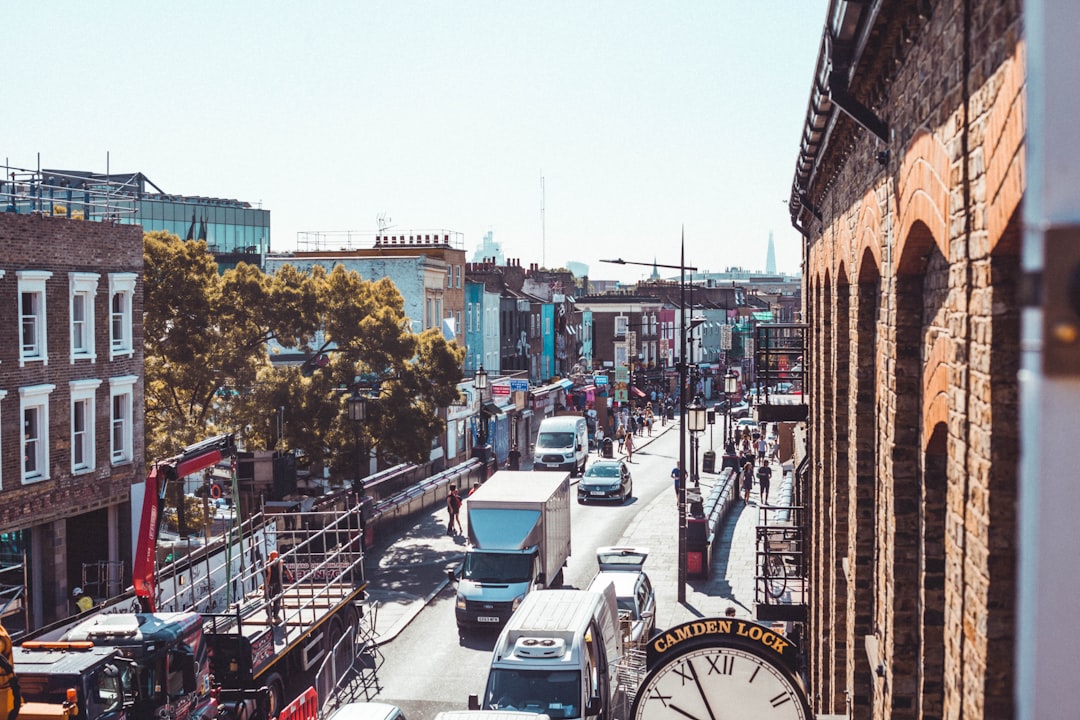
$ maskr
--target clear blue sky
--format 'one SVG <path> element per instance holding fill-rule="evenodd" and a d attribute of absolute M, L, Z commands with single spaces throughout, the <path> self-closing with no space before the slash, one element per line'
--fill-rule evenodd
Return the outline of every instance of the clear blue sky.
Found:
<path fill-rule="evenodd" d="M 297 231 L 375 230 L 377 215 L 386 212 L 398 228 L 443 228 L 463 233 L 469 256 L 490 228 L 508 256 L 556 267 L 573 260 L 590 264 L 592 277 L 633 281 L 649 270 L 598 264 L 606 256 L 677 265 L 680 228 L 685 225 L 688 264 L 715 271 L 735 266 L 764 270 L 769 231 L 774 233 L 780 271 L 799 272 L 799 236 L 791 227 L 786 207 L 828 0 L 530 2 L 509 0 L 305 2 L 253 1 L 159 3 L 106 1 L 6 4 L 0 34 L 5 66 L 0 117 L 0 158 L 17 167 L 42 167 L 104 172 L 108 152 L 113 172 L 143 171 L 166 192 L 242 199 L 272 210 L 272 249 L 294 249 Z M 540 175 L 545 176 L 546 242 L 541 244 Z"/>

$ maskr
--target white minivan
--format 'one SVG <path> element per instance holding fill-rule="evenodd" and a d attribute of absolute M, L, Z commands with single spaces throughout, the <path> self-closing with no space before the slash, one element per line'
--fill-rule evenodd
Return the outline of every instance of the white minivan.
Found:
<path fill-rule="evenodd" d="M 580 416 L 567 415 L 546 418 L 541 421 L 533 454 L 534 460 L 534 470 L 545 470 L 568 471 L 576 477 L 584 472 L 588 456 L 588 433 L 586 419 Z"/>

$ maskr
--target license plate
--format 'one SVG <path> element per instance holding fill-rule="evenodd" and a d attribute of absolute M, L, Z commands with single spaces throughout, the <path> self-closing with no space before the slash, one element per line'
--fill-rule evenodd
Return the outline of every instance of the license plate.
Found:
<path fill-rule="evenodd" d="M 478 616 L 477 619 L 478 622 L 487 623 L 499 623 L 499 617 L 487 616 Z"/>
<path fill-rule="evenodd" d="M 595 496 L 603 496 L 605 493 L 601 491 L 592 491 L 591 493 L 590 491 L 590 495 Z"/>

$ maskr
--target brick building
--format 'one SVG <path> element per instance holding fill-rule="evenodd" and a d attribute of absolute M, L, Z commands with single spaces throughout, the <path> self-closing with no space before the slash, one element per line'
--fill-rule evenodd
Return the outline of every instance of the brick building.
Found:
<path fill-rule="evenodd" d="M 144 478 L 142 285 L 143 235 L 141 226 L 0 212 L 0 330 L 8 335 L 0 345 L 0 527 L 3 538 L 5 571 L 0 582 L 15 601 L 4 620 L 9 629 L 21 630 L 23 618 L 33 628 L 72 613 L 71 588 L 84 584 L 97 600 L 130 584 L 131 510 L 132 485 Z M 106 568 L 122 569 L 110 589 L 104 582 Z M 25 573 L 15 567 L 25 552 Z"/>
<path fill-rule="evenodd" d="M 794 224 L 805 236 L 805 309 L 811 337 L 807 499 L 810 519 L 809 680 L 814 710 L 860 718 L 1001 718 L 1013 716 L 1017 522 L 1020 221 L 1025 185 L 1025 51 L 1020 4 L 1014 0 L 832 3 L 819 55 L 790 204 Z"/>

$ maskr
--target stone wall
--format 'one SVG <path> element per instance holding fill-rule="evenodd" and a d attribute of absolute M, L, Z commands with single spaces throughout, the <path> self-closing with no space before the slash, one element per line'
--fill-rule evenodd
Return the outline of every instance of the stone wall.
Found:
<path fill-rule="evenodd" d="M 819 153 L 819 172 L 803 191 L 820 218 L 803 209 L 798 218 L 807 232 L 806 315 L 812 325 L 811 373 L 812 543 L 808 677 L 814 711 L 863 718 L 1011 717 L 1015 579 L 1018 329 L 1018 230 L 1023 192 L 1024 51 L 1019 3 L 1012 0 L 891 3 L 874 17 L 871 38 L 899 40 L 868 46 L 848 85 L 861 102 L 888 125 L 887 143 L 840 113 Z"/>

